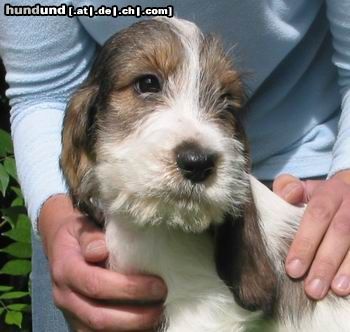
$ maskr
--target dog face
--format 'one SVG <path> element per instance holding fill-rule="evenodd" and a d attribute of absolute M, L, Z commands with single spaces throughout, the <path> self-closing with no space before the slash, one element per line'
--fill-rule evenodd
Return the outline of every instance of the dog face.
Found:
<path fill-rule="evenodd" d="M 248 166 L 246 141 L 237 116 L 244 103 L 244 92 L 239 73 L 234 70 L 230 60 L 217 40 L 211 36 L 204 36 L 194 24 L 178 19 L 154 19 L 137 23 L 115 35 L 102 48 L 84 85 L 76 92 L 71 101 L 64 120 L 63 145 L 61 164 L 73 198 L 80 207 L 90 212 L 101 208 L 109 216 L 125 212 L 133 216 L 134 221 L 142 225 L 164 223 L 194 232 L 204 231 L 212 224 L 221 223 L 225 214 L 239 215 L 242 207 L 249 198 Z"/>

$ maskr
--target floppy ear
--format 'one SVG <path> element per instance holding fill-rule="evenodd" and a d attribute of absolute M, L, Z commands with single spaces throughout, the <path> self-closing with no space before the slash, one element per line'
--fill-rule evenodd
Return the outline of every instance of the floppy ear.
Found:
<path fill-rule="evenodd" d="M 219 275 L 222 279 L 230 288 L 234 295 L 237 302 L 243 307 L 249 310 L 263 310 L 264 313 L 269 314 L 273 313 L 273 308 L 276 291 L 276 276 L 268 256 L 259 223 L 257 210 L 253 198 L 251 191 L 250 194 L 250 201 L 244 206 L 241 217 L 235 217 L 231 215 L 227 215 L 223 224 L 218 226 L 215 230 L 215 255 L 217 270 Z"/>
<path fill-rule="evenodd" d="M 70 193 L 74 204 L 86 213 L 91 214 L 94 209 L 91 209 L 92 199 L 91 194 L 93 183 L 92 171 L 95 160 L 94 145 L 96 138 L 96 124 L 95 117 L 97 110 L 96 98 L 97 100 L 98 87 L 94 85 L 85 85 L 75 92 L 68 105 L 63 123 L 62 138 L 62 151 L 60 161 L 60 165 L 69 188 Z"/>

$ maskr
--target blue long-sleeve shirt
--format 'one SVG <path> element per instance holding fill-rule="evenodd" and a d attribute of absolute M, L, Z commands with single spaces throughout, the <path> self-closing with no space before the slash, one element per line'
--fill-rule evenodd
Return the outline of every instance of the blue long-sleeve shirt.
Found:
<path fill-rule="evenodd" d="M 206 0 L 146 1 L 131 1 L 119 0 L 118 7 L 138 4 L 142 6 L 173 4 L 176 16 L 194 21 L 203 31 L 219 33 L 235 60 L 236 66 L 245 72 L 249 96 L 248 108 L 244 121 L 251 147 L 254 174 L 261 179 L 272 179 L 280 173 L 288 172 L 300 177 L 332 175 L 338 171 L 350 168 L 350 0 L 226 0 L 210 1 Z M 88 74 L 97 45 L 102 43 L 115 32 L 135 21 L 134 17 L 70 17 L 5 16 L 3 12 L 5 1 L 0 0 L 0 53 L 7 71 L 6 79 L 10 87 L 7 92 L 11 105 L 11 121 L 18 172 L 31 220 L 36 220 L 42 204 L 49 196 L 66 191 L 58 165 L 62 119 L 68 98 Z M 61 1 L 46 1 L 45 5 L 65 3 L 73 6 L 92 5 L 116 5 L 115 1 L 82 0 Z M 36 5 L 37 0 L 15 1 L 11 5 Z"/>

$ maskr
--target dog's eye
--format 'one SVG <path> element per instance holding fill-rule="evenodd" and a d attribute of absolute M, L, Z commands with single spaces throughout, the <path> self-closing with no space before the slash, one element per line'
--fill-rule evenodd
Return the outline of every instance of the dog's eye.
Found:
<path fill-rule="evenodd" d="M 156 93 L 160 91 L 161 91 L 161 84 L 158 78 L 154 75 L 144 75 L 136 80 L 135 85 L 136 90 L 140 93 Z"/>

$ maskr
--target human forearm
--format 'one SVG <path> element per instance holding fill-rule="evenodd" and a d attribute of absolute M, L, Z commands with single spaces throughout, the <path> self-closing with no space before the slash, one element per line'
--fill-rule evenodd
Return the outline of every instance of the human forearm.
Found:
<path fill-rule="evenodd" d="M 61 17 L 7 16 L 0 10 L 0 53 L 7 72 L 6 78 L 9 88 L 6 93 L 9 98 L 11 107 L 11 128 L 14 144 L 17 168 L 20 182 L 34 231 L 36 231 L 36 222 L 42 205 L 52 195 L 67 192 L 59 168 L 59 158 L 61 147 L 61 126 L 67 101 L 70 95 L 86 77 L 95 52 L 95 43 L 87 33 L 76 18 Z M 20 0 L 13 3 L 20 4 Z"/>
<path fill-rule="evenodd" d="M 338 71 L 338 79 L 339 91 L 341 98 L 341 114 L 339 122 L 337 135 L 333 150 L 333 160 L 329 172 L 329 177 L 331 177 L 338 172 L 346 169 L 350 169 L 350 51 L 350 42 L 349 38 L 350 30 L 350 0 L 327 0 L 327 13 L 332 37 L 334 52 L 332 60 Z"/>
<path fill-rule="evenodd" d="M 350 77 L 349 80 L 349 90 L 344 96 L 342 102 L 342 111 L 338 127 L 338 131 L 336 140 L 333 149 L 333 160 L 330 168 L 328 177 L 332 177 L 336 174 L 344 170 L 350 169 Z M 350 58 L 349 60 L 349 67 L 350 65 Z M 350 44 L 349 47 L 350 50 Z"/>
<path fill-rule="evenodd" d="M 49 245 L 60 227 L 62 227 L 65 223 L 70 222 L 80 215 L 75 211 L 73 207 L 70 199 L 67 195 L 63 194 L 57 194 L 47 199 L 45 203 L 43 204 L 38 221 L 38 232 L 40 235 L 42 240 L 45 253 L 47 256 L 49 249 Z"/>
<path fill-rule="evenodd" d="M 50 197 L 59 193 L 64 193 L 67 191 L 59 168 L 59 157 L 61 149 L 61 126 L 65 104 L 61 103 L 42 103 L 29 107 L 14 108 L 12 111 L 12 135 L 14 140 L 14 144 L 17 168 L 22 190 L 26 201 L 29 215 L 33 223 L 33 228 L 36 233 L 36 223 L 40 209 L 44 202 Z"/>

